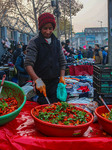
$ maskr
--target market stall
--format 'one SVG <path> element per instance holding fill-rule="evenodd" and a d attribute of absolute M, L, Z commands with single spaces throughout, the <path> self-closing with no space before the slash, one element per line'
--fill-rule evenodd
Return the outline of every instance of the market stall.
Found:
<path fill-rule="evenodd" d="M 72 63 L 67 63 L 67 70 L 69 67 L 69 74 L 73 76 L 76 75 L 76 76 L 81 75 L 93 75 L 93 66 L 95 62 L 94 59 L 90 58 L 82 58 L 84 59 L 77 60 L 77 59 L 71 62 Z"/>
<path fill-rule="evenodd" d="M 2 79 L 3 74 L 5 73 L 7 77 L 6 79 L 9 80 L 9 67 L 0 66 L 0 78 Z"/>
<path fill-rule="evenodd" d="M 91 148 L 92 150 L 95 149 L 102 150 L 111 149 L 112 147 L 112 137 L 101 129 L 98 123 L 93 123 L 84 134 L 82 137 L 47 137 L 39 132 L 35 127 L 35 124 L 33 119 L 31 116 L 30 112 L 33 107 L 37 106 L 37 103 L 29 101 L 27 101 L 21 112 L 19 114 L 15 119 L 7 124 L 0 127 L 0 150 L 24 150 L 32 150 L 30 149 L 37 150 L 63 150 L 61 149 L 68 150 L 80 150 L 78 149 L 88 150 Z"/>
<path fill-rule="evenodd" d="M 74 76 L 74 75 L 78 76 L 79 75 L 93 75 L 93 66 L 91 65 L 78 65 L 76 66 L 72 65 L 70 66 L 69 67 L 69 71 L 70 75 Z"/>
<path fill-rule="evenodd" d="M 6 75 L 6 79 L 10 81 L 14 76 L 15 74 L 15 70 L 14 66 L 10 66 L 4 67 L 6 66 L 0 66 L 0 73 L 2 70 L 3 73 L 1 75 L 5 73 Z M 1 78 L 2 80 L 2 77 Z"/>

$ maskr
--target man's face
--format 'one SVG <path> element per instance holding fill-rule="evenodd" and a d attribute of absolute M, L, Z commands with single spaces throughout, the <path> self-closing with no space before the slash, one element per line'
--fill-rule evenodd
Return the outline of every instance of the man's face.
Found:
<path fill-rule="evenodd" d="M 54 29 L 53 30 L 53 25 L 50 23 L 46 24 L 44 24 L 46 25 L 42 27 L 41 32 L 43 34 L 44 38 L 50 38 L 51 35 Z"/>
<path fill-rule="evenodd" d="M 97 45 L 95 45 L 95 49 L 98 49 Z"/>
<path fill-rule="evenodd" d="M 14 50 L 10 50 L 10 53 L 14 52 L 12 51 Z"/>

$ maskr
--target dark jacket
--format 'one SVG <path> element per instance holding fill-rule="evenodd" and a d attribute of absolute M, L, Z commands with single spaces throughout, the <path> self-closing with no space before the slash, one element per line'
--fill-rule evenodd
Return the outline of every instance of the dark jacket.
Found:
<path fill-rule="evenodd" d="M 71 51 L 68 45 L 68 44 L 65 45 L 65 50 L 71 54 L 69 55 L 75 54 L 72 50 Z"/>
<path fill-rule="evenodd" d="M 93 58 L 93 53 L 92 48 L 89 48 L 87 52 L 87 58 Z"/>
<path fill-rule="evenodd" d="M 24 60 L 25 56 L 22 52 L 22 54 L 18 56 L 16 61 L 15 66 L 18 72 L 18 76 L 29 77 L 29 76 L 24 67 Z"/>
<path fill-rule="evenodd" d="M 17 57 L 21 54 L 22 50 L 21 48 L 16 48 L 18 49 L 14 51 L 13 56 L 13 64 L 17 63 L 16 62 Z"/>
<path fill-rule="evenodd" d="M 81 50 L 78 50 L 78 59 L 82 59 L 83 57 L 82 58 L 82 54 Z"/>
<path fill-rule="evenodd" d="M 64 55 L 62 51 L 61 45 L 59 41 L 54 35 L 53 33 L 51 36 L 51 44 L 48 44 L 45 40 L 43 36 L 40 32 L 38 37 L 33 38 L 29 43 L 29 45 L 27 47 L 27 54 L 25 60 L 25 64 L 24 62 L 25 67 L 30 65 L 31 66 L 33 67 L 35 72 L 40 78 L 45 79 L 52 79 L 58 77 L 59 77 L 60 71 L 61 69 L 65 69 L 66 62 L 65 59 Z"/>

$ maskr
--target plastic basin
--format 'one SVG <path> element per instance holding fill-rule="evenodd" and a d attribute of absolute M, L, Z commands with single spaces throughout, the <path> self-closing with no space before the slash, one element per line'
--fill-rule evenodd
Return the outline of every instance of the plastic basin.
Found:
<path fill-rule="evenodd" d="M 98 119 L 98 121 L 103 130 L 112 135 L 112 121 L 109 120 L 104 118 L 104 117 L 101 116 L 102 113 L 108 113 L 108 111 L 106 107 L 104 106 L 98 106 L 100 107 L 96 108 L 95 113 L 97 115 Z M 112 109 L 112 105 L 108 105 L 109 108 Z"/>
<path fill-rule="evenodd" d="M 68 125 L 62 125 L 52 124 L 41 120 L 35 117 L 33 114 L 34 109 L 40 109 L 40 108 L 42 109 L 49 104 L 45 104 L 47 105 L 37 106 L 31 110 L 31 114 L 34 119 L 36 128 L 42 133 L 47 136 L 63 137 L 79 136 L 82 136 L 86 130 L 87 130 L 89 126 L 93 121 L 93 115 L 87 111 L 82 109 L 83 108 L 79 108 L 75 107 L 78 109 L 82 111 L 85 111 L 87 113 L 91 116 L 91 120 L 89 122 L 82 125 L 75 126 L 71 125 L 72 126 Z"/>
<path fill-rule="evenodd" d="M 11 113 L 1 116 L 0 117 L 0 126 L 5 124 L 11 121 L 16 118 L 19 113 L 25 104 L 26 100 L 26 96 L 25 96 L 24 92 L 21 87 L 14 83 L 9 81 L 5 81 L 3 86 L 2 93 L 1 93 L 3 97 L 7 98 L 10 97 L 15 97 L 18 102 L 18 109 L 17 109 Z M 1 84 L 1 79 L 0 82 Z"/>

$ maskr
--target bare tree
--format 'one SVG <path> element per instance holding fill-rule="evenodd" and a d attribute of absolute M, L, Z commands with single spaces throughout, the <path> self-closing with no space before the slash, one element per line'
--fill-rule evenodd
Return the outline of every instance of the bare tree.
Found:
<path fill-rule="evenodd" d="M 0 16 L 0 24 L 3 26 L 9 26 L 13 28 L 13 27 L 21 31 L 23 31 L 22 29 L 24 28 L 24 31 L 33 32 L 31 33 L 36 33 L 38 30 L 38 24 L 37 17 L 42 13 L 47 10 L 50 5 L 50 2 L 47 0 L 26 0 L 28 1 L 22 0 L 3 0 L 1 1 L 0 2 L 0 9 L 1 7 Z"/>
<path fill-rule="evenodd" d="M 53 9 L 51 6 L 51 0 L 0 0 L 0 25 L 5 26 L 7 26 L 18 30 L 22 32 L 26 32 L 36 34 L 34 33 L 38 33 L 38 21 L 37 19 L 40 14 L 44 12 L 48 12 L 53 13 Z M 64 25 L 66 25 L 64 29 L 64 33 L 66 34 L 68 23 L 69 25 L 69 7 L 68 9 L 69 1 L 67 0 L 62 0 L 64 1 L 60 1 L 59 6 L 60 6 L 61 14 L 62 17 L 61 18 L 62 21 L 60 22 L 63 22 L 63 17 L 64 19 Z M 76 0 L 72 0 L 72 15 L 75 15 L 81 9 L 82 5 L 77 3 Z M 62 29 L 63 31 L 63 28 Z"/>
<path fill-rule="evenodd" d="M 68 21 L 70 17 L 70 11 L 69 2 L 70 4 L 69 0 L 62 0 L 64 1 L 60 1 L 60 5 L 61 15 L 61 19 L 64 20 L 64 28 L 65 40 L 66 40 L 68 32 L 69 32 L 70 25 L 70 21 Z M 75 14 L 80 11 L 83 7 L 83 5 L 77 1 L 75 0 L 71 0 L 71 15 L 73 16 L 77 15 Z M 69 28 L 68 26 L 69 24 Z"/>

